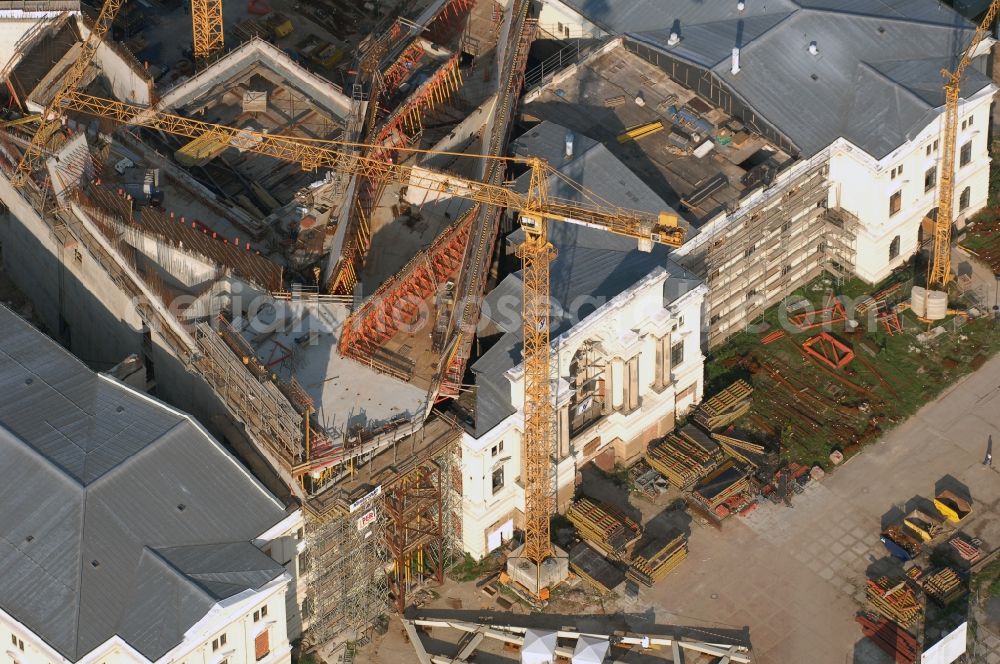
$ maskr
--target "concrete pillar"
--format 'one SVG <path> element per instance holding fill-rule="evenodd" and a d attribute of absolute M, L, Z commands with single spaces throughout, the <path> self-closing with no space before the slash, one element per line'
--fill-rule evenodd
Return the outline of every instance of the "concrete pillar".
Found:
<path fill-rule="evenodd" d="M 615 357 L 611 361 L 612 385 L 612 396 L 611 400 L 612 406 L 615 410 L 620 410 L 623 405 L 624 365 L 622 358 Z"/>

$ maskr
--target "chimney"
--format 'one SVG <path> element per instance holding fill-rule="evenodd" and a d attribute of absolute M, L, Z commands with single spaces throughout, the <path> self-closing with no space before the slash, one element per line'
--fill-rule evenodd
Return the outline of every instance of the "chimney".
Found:
<path fill-rule="evenodd" d="M 818 46 L 816 41 L 812 41 L 809 45 L 808 50 L 811 55 L 817 56 L 819 52 L 818 50 Z"/>
<path fill-rule="evenodd" d="M 680 38 L 677 32 L 671 31 L 668 41 L 668 46 L 674 46 L 680 42 Z"/>
<path fill-rule="evenodd" d="M 574 151 L 574 135 L 572 131 L 567 131 L 565 135 L 565 159 L 569 160 L 573 157 Z"/>
<path fill-rule="evenodd" d="M 734 47 L 732 50 L 732 63 L 731 72 L 734 76 L 740 72 L 740 51 L 739 47 Z"/>

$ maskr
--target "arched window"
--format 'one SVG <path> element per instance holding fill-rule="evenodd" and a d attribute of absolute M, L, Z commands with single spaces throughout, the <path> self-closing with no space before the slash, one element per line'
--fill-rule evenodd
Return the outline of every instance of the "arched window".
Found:
<path fill-rule="evenodd" d="M 962 211 L 966 209 L 970 206 L 971 202 L 971 188 L 966 186 L 963 190 L 960 196 L 959 206 L 959 210 Z"/>
<path fill-rule="evenodd" d="M 898 257 L 900 252 L 900 246 L 901 240 L 899 234 L 893 238 L 890 244 L 889 251 L 889 260 L 892 260 Z"/>

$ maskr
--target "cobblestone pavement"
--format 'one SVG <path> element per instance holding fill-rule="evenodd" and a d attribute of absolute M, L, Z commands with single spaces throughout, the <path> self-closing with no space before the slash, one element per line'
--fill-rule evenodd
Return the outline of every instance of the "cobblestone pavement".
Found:
<path fill-rule="evenodd" d="M 653 589 L 644 590 L 639 603 L 654 607 L 659 622 L 696 623 L 730 628 L 748 626 L 757 659 L 761 664 L 808 662 L 812 664 L 874 664 L 889 661 L 863 637 L 852 618 L 863 603 L 865 576 L 894 566 L 878 539 L 882 526 L 910 511 L 916 497 L 932 497 L 939 486 L 964 487 L 974 500 L 976 512 L 966 531 L 984 540 L 988 549 L 1000 546 L 1000 520 L 995 509 L 1000 496 L 1000 474 L 982 465 L 988 435 L 994 434 L 1000 443 L 1000 358 L 995 358 L 974 374 L 949 389 L 947 393 L 824 480 L 808 484 L 804 492 L 794 497 L 792 508 L 767 504 L 745 519 L 729 518 L 721 531 L 695 525 L 690 538 L 690 557 L 678 570 Z M 1000 661 L 1000 639 L 989 633 L 985 661 Z"/>

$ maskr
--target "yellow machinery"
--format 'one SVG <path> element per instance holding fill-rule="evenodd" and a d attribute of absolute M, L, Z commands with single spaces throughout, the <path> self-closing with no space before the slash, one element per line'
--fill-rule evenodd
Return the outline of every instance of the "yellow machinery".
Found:
<path fill-rule="evenodd" d="M 661 120 L 657 120 L 652 122 L 639 125 L 629 128 L 624 132 L 618 135 L 617 139 L 619 143 L 623 144 L 632 140 L 636 140 L 658 132 L 665 128 Z"/>
<path fill-rule="evenodd" d="M 66 95 L 78 86 L 111 25 L 115 16 L 125 0 L 105 0 L 91 31 L 81 48 L 79 56 L 67 72 L 60 87 L 42 114 L 42 121 L 39 128 L 34 134 L 11 179 L 12 184 L 16 187 L 23 186 L 29 177 L 44 164 L 45 146 L 62 125 L 57 112 L 62 106 Z"/>
<path fill-rule="evenodd" d="M 554 413 L 550 389 L 549 264 L 556 252 L 547 239 L 547 221 L 578 223 L 639 240 L 640 248 L 649 251 L 655 243 L 679 247 L 685 234 L 677 225 L 677 217 L 666 213 L 654 214 L 614 207 L 590 194 L 537 158 L 508 158 L 531 167 L 529 192 L 520 193 L 507 186 L 474 181 L 448 174 L 430 172 L 368 156 L 360 151 L 369 145 L 297 138 L 226 127 L 73 91 L 62 98 L 62 108 L 114 120 L 123 124 L 146 127 L 194 139 L 210 136 L 211 141 L 297 163 L 307 170 L 324 168 L 386 182 L 403 183 L 484 204 L 518 211 L 526 242 L 518 250 L 523 263 L 524 384 L 526 521 L 525 556 L 538 565 L 552 554 L 549 521 L 552 511 L 552 464 Z M 551 177 L 561 178 L 579 191 L 585 203 L 550 197 L 547 184 Z"/>
<path fill-rule="evenodd" d="M 223 50 L 224 44 L 223 5 L 222 0 L 191 0 L 191 7 L 193 42 L 193 51 L 196 62 L 202 65 L 208 62 Z"/>
<path fill-rule="evenodd" d="M 927 289 L 946 290 L 951 274 L 951 231 L 953 216 L 954 175 L 960 88 L 962 77 L 971 60 L 972 54 L 990 32 L 990 28 L 1000 9 L 1000 0 L 992 0 L 991 4 L 953 72 L 942 71 L 947 81 L 944 87 L 946 103 L 942 141 L 942 156 L 940 169 L 938 210 L 934 226 L 934 247 L 928 272 Z"/>

